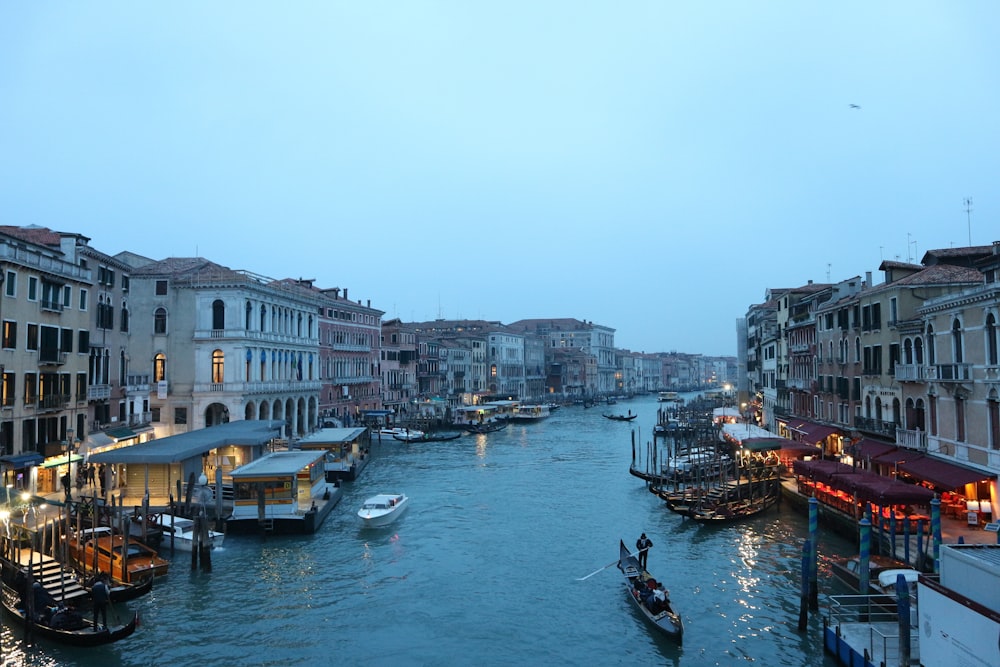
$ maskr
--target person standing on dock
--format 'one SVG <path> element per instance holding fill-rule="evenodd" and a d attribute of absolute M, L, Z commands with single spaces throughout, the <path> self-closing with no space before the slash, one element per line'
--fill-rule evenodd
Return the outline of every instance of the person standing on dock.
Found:
<path fill-rule="evenodd" d="M 636 547 L 638 551 L 638 559 L 640 567 L 645 570 L 647 566 L 648 552 L 653 545 L 650 539 L 646 535 L 644 532 L 636 542 Z"/>

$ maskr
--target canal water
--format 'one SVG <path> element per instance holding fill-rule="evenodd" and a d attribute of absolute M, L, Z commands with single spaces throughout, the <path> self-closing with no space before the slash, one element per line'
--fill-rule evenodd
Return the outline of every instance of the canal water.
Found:
<path fill-rule="evenodd" d="M 822 650 L 820 615 L 811 615 L 807 632 L 798 633 L 801 548 L 807 536 L 807 520 L 787 506 L 745 523 L 719 527 L 698 525 L 670 512 L 629 472 L 632 430 L 641 450 L 650 439 L 658 405 L 652 396 L 606 406 L 561 408 L 545 421 L 448 442 L 412 444 L 390 441 L 374 444 L 372 460 L 359 480 L 345 484 L 345 496 L 316 535 L 293 537 L 227 536 L 224 548 L 214 551 L 212 573 L 191 572 L 189 554 L 175 556 L 168 577 L 158 580 L 151 595 L 129 604 L 141 614 L 141 626 L 133 636 L 117 644 L 93 649 L 71 649 L 48 644 L 25 647 L 6 618 L 2 634 L 2 665 L 161 666 L 276 665 L 737 665 L 834 665 Z M 654 541 L 647 564 L 652 574 L 666 583 L 686 625 L 683 647 L 652 633 L 625 598 L 620 573 L 614 565 L 583 581 L 577 579 L 617 561 L 619 538 L 631 546 L 643 531 Z M 404 492 L 412 498 L 408 512 L 389 528 L 361 529 L 354 514 L 367 496 L 381 492 Z M 823 533 L 819 547 L 822 559 L 848 553 L 852 545 Z M 639 413 L 632 423 L 603 419 L 602 411 Z M 821 571 L 820 608 L 828 593 Z"/>

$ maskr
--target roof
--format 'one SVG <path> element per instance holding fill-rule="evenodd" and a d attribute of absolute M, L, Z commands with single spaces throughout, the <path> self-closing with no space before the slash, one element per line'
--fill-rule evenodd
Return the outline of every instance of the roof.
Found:
<path fill-rule="evenodd" d="M 234 480 L 266 476 L 283 475 L 293 475 L 310 465 L 325 458 L 325 453 L 310 451 L 280 451 L 273 452 L 232 471 L 231 476 Z"/>
<path fill-rule="evenodd" d="M 814 444 L 824 440 L 831 435 L 838 432 L 839 428 L 818 424 L 810 421 L 798 420 L 799 421 L 789 422 L 788 426 L 792 430 L 802 434 L 801 440 Z"/>
<path fill-rule="evenodd" d="M 296 443 L 297 447 L 309 448 L 318 447 L 325 447 L 331 445 L 337 445 L 352 442 L 362 435 L 367 429 L 364 427 L 351 427 L 349 428 L 329 428 L 321 429 L 303 438 Z"/>
<path fill-rule="evenodd" d="M 274 438 L 281 436 L 285 422 L 266 420 L 239 420 L 189 432 L 90 455 L 89 463 L 132 464 L 152 464 L 177 463 L 206 453 L 216 448 L 233 445 L 251 446 L 263 444 Z"/>

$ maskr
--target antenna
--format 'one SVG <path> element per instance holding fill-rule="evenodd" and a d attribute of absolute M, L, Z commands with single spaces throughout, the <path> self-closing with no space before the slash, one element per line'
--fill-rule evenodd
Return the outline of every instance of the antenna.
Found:
<path fill-rule="evenodd" d="M 829 283 L 831 279 L 831 263 L 827 263 L 827 272 L 826 279 L 827 283 Z"/>
<path fill-rule="evenodd" d="M 967 215 L 969 246 L 972 247 L 971 232 L 971 214 L 973 201 L 971 197 L 966 197 L 963 201 Z"/>
<path fill-rule="evenodd" d="M 910 254 L 911 238 L 911 233 L 907 231 L 907 263 L 912 263 Z"/>

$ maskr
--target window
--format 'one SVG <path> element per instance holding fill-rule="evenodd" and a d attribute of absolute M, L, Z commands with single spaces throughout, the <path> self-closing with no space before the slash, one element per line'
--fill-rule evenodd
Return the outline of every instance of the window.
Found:
<path fill-rule="evenodd" d="M 187 407 L 176 407 L 174 410 L 174 424 L 180 425 L 187 424 Z"/>
<path fill-rule="evenodd" d="M 126 275 L 121 275 L 121 287 L 123 292 L 128 292 L 130 288 L 130 278 Z"/>
<path fill-rule="evenodd" d="M 89 331 L 85 330 L 79 331 L 78 340 L 79 342 L 77 352 L 83 354 L 90 354 L 89 335 Z"/>
<path fill-rule="evenodd" d="M 84 311 L 88 310 L 88 290 L 84 288 L 79 288 L 79 310 Z"/>
<path fill-rule="evenodd" d="M 166 334 L 167 330 L 167 313 L 165 308 L 160 307 L 155 310 L 154 315 L 154 334 Z"/>
<path fill-rule="evenodd" d="M 72 303 L 72 289 L 69 285 L 63 286 L 62 295 L 62 304 L 63 308 L 70 308 Z"/>
<path fill-rule="evenodd" d="M 152 407 L 151 410 L 151 421 L 154 423 L 159 423 L 161 420 L 161 407 Z"/>
<path fill-rule="evenodd" d="M 2 347 L 6 349 L 16 349 L 17 327 L 17 321 L 3 320 Z"/>
<path fill-rule="evenodd" d="M 212 357 L 212 382 L 217 384 L 224 383 L 224 353 L 220 350 L 213 350 Z"/>
<path fill-rule="evenodd" d="M 1000 361 L 998 358 L 998 351 L 997 324 L 995 315 L 991 313 L 987 316 L 985 329 L 987 353 L 987 365 L 996 366 Z"/>
<path fill-rule="evenodd" d="M 32 405 L 36 403 L 37 399 L 38 384 L 37 373 L 26 373 L 25 376 L 24 399 L 26 405 Z"/>
<path fill-rule="evenodd" d="M 73 352 L 73 331 L 70 329 L 62 329 L 61 334 L 60 351 L 69 353 Z"/>
<path fill-rule="evenodd" d="M 154 356 L 153 379 L 156 382 L 164 381 L 166 379 L 165 374 L 165 367 L 166 359 L 164 353 L 159 353 Z"/>
<path fill-rule="evenodd" d="M 76 377 L 76 392 L 77 400 L 83 400 L 87 395 L 87 373 L 78 373 Z"/>
<path fill-rule="evenodd" d="M 965 433 L 965 411 L 966 413 L 965 399 L 956 397 L 955 402 L 955 418 L 956 440 L 960 442 L 964 442 L 966 438 Z"/>
<path fill-rule="evenodd" d="M 225 330 L 225 303 L 220 299 L 216 299 L 212 304 L 212 330 Z"/>
<path fill-rule="evenodd" d="M 120 320 L 120 331 L 124 333 L 129 333 L 129 312 L 126 305 L 123 304 L 121 311 Z"/>
<path fill-rule="evenodd" d="M 952 327 L 952 334 L 954 351 L 954 363 L 961 363 L 964 361 L 963 356 L 963 345 L 961 325 L 958 319 L 954 319 Z"/>
<path fill-rule="evenodd" d="M 29 323 L 27 326 L 26 345 L 26 349 L 31 350 L 38 350 L 38 342 L 39 328 L 37 324 Z"/>
<path fill-rule="evenodd" d="M 2 387 L 0 391 L 2 391 L 2 403 L 3 407 L 9 407 L 14 405 L 15 397 L 16 373 L 8 372 L 3 373 Z"/>
<path fill-rule="evenodd" d="M 5 294 L 9 297 L 16 297 L 16 284 L 17 272 L 9 270 L 6 272 L 5 287 Z"/>
<path fill-rule="evenodd" d="M 168 280 L 157 280 L 155 283 L 155 295 L 159 296 L 163 296 L 167 294 L 167 290 Z"/>

